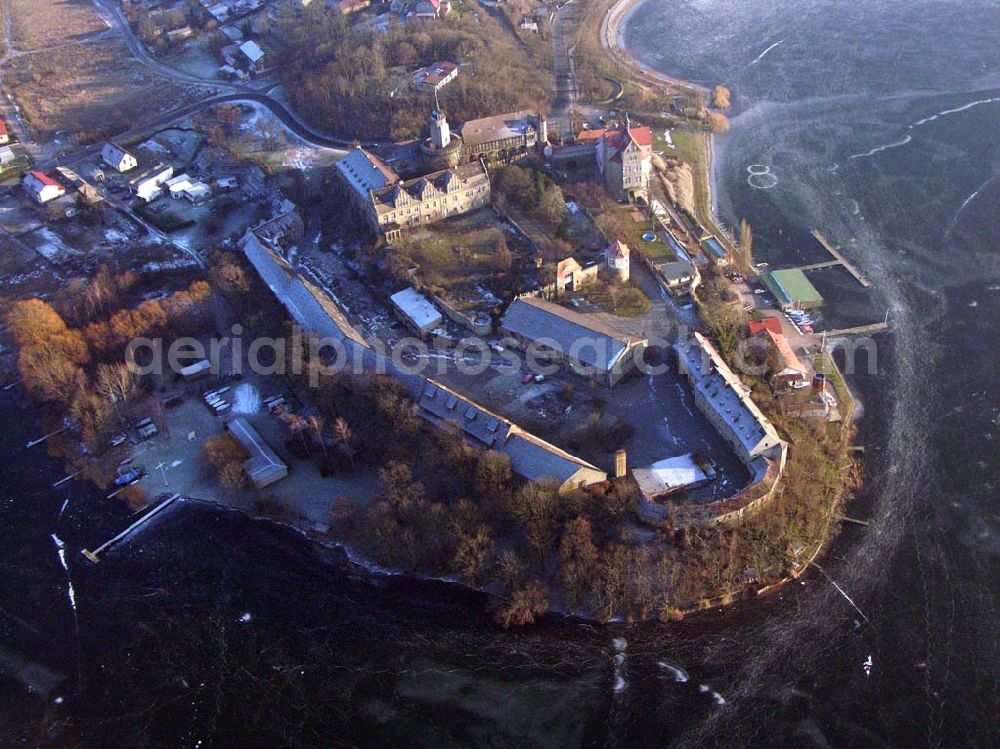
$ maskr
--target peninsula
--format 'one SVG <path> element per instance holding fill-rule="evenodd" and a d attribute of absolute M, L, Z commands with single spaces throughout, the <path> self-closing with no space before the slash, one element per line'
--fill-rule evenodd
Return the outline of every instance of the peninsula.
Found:
<path fill-rule="evenodd" d="M 849 453 L 855 403 L 823 337 L 821 298 L 800 267 L 770 271 L 755 261 L 750 221 L 730 230 L 713 213 L 710 139 L 728 128 L 729 89 L 704 89 L 642 67 L 620 47 L 620 27 L 631 0 L 497 3 L 484 0 L 309 3 L 275 0 L 178 3 L 100 0 L 54 22 L 58 0 L 38 0 L 31 12 L 13 4 L 0 77 L 14 104 L 1 106 L 0 180 L 6 263 L 1 286 L 7 379 L 39 413 L 41 446 L 66 462 L 64 481 L 87 480 L 148 516 L 184 511 L 186 498 L 212 501 L 296 526 L 320 542 L 342 544 L 357 563 L 458 582 L 487 591 L 499 626 L 525 625 L 551 610 L 599 619 L 672 619 L 767 591 L 804 571 L 836 529 L 841 505 L 859 479 Z M 130 526 L 108 543 L 96 538 L 85 555 L 100 566 L 127 537 Z M 118 86 L 111 96 L 80 94 Z"/>

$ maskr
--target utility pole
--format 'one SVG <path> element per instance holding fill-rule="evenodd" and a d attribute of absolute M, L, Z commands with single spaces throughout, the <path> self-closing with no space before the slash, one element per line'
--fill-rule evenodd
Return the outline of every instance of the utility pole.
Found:
<path fill-rule="evenodd" d="M 169 485 L 168 482 L 165 471 L 165 463 L 161 460 L 158 465 L 154 469 L 154 470 L 158 469 L 161 470 L 161 474 L 164 482 L 165 487 Z"/>

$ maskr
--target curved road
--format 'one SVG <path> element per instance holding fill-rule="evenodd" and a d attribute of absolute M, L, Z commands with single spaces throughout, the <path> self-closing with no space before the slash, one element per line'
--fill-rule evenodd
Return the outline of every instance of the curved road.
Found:
<path fill-rule="evenodd" d="M 666 75 L 644 64 L 619 45 L 618 37 L 621 23 L 627 12 L 638 0 L 618 0 L 607 12 L 602 20 L 600 36 L 602 45 L 612 57 L 633 70 L 637 78 L 649 85 L 671 85 L 679 88 L 697 91 L 707 95 L 712 92 L 704 86 L 678 78 Z"/>
<path fill-rule="evenodd" d="M 158 118 L 153 122 L 145 124 L 141 129 L 165 125 L 177 119 L 194 113 L 208 105 L 230 101 L 253 101 L 267 107 L 285 126 L 303 140 L 318 146 L 340 148 L 351 146 L 356 141 L 319 132 L 306 123 L 283 103 L 265 91 L 248 85 L 213 79 L 209 80 L 183 72 L 162 63 L 153 58 L 135 35 L 130 25 L 120 9 L 113 4 L 113 0 L 93 0 L 98 13 L 116 27 L 122 36 L 129 50 L 138 61 L 159 75 L 175 83 L 201 86 L 230 93 L 214 95 L 197 103 L 181 107 Z"/>

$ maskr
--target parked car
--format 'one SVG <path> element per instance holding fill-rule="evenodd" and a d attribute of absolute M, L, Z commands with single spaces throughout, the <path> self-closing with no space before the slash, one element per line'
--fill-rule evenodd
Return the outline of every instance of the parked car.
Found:
<path fill-rule="evenodd" d="M 533 379 L 533 375 L 529 373 L 528 373 L 523 376 L 521 380 L 522 384 L 526 384 L 530 383 Z"/>

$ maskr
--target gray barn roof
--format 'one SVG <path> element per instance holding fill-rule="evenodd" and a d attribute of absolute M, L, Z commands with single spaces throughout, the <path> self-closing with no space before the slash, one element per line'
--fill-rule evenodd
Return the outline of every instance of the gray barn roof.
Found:
<path fill-rule="evenodd" d="M 586 365 L 601 371 L 610 371 L 622 355 L 634 341 L 589 316 L 573 312 L 558 305 L 533 297 L 518 298 L 510 305 L 501 322 L 501 327 L 512 334 L 530 340 L 550 345 Z"/>
<path fill-rule="evenodd" d="M 237 417 L 227 423 L 226 428 L 247 452 L 250 456 L 244 464 L 245 469 L 253 482 L 259 486 L 264 486 L 282 477 L 287 475 L 287 465 L 281 461 L 250 424 L 243 417 Z"/>
<path fill-rule="evenodd" d="M 545 443 L 544 447 L 530 435 L 522 432 L 517 432 L 512 434 L 500 450 L 510 458 L 512 470 L 530 481 L 555 480 L 562 484 L 570 479 L 583 468 L 599 470 L 593 466 L 560 451 Z"/>

